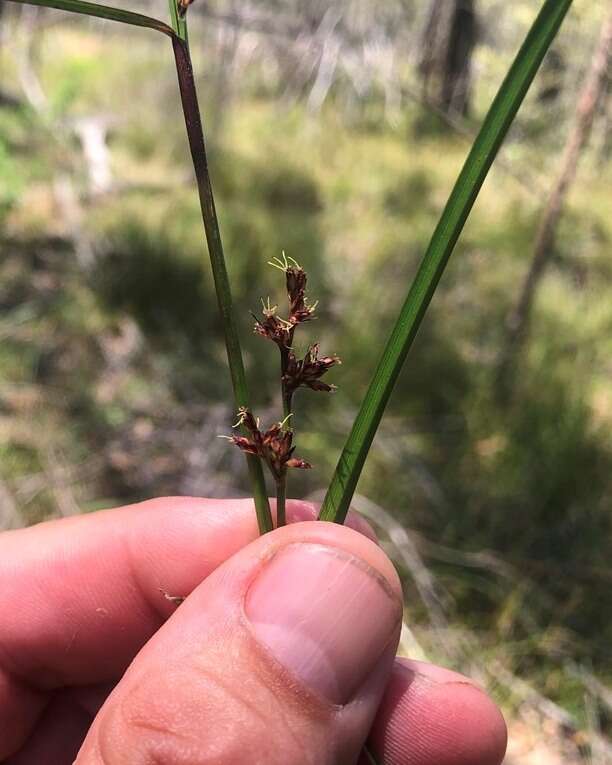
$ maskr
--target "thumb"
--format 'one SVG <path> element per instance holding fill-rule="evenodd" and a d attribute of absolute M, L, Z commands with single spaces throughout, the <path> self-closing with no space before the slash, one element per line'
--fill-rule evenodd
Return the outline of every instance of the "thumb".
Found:
<path fill-rule="evenodd" d="M 169 765 L 265 765 L 354 765 L 368 733 L 389 675 L 399 636 L 402 610 L 400 584 L 391 563 L 377 546 L 354 530 L 331 523 L 308 522 L 288 526 L 259 538 L 229 559 L 203 582 L 145 646 L 99 712 L 74 765 L 150 765 L 154 763 Z"/>

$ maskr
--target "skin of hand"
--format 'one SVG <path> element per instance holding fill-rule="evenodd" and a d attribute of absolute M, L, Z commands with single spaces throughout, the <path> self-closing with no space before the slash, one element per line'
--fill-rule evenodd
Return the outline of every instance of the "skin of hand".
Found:
<path fill-rule="evenodd" d="M 431 665 L 395 658 L 402 617 L 401 589 L 396 573 L 363 520 L 352 514 L 347 527 L 314 521 L 317 508 L 301 501 L 288 503 L 290 525 L 259 538 L 251 501 L 162 498 L 127 507 L 54 521 L 0 534 L 0 759 L 6 765 L 239 765 L 369 765 L 361 751 L 365 740 L 383 765 L 499 765 L 503 758 L 507 734 L 501 714 L 481 689 L 464 677 Z M 166 594 L 188 596 L 178 609 Z"/>

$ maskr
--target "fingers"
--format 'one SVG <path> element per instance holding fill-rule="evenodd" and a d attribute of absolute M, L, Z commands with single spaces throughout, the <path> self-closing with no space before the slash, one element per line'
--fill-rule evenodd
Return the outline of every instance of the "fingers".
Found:
<path fill-rule="evenodd" d="M 4 762 L 9 765 L 68 765 L 74 761 L 94 717 L 111 689 L 104 687 L 86 687 L 77 689 L 66 689 L 53 693 L 35 729 L 28 738 L 27 743 L 15 755 Z"/>
<path fill-rule="evenodd" d="M 503 761 L 506 741 L 505 725 L 498 710 L 488 697 L 465 677 L 432 665 L 397 658 L 375 721 L 369 743 L 371 750 L 376 752 L 379 763 L 386 765 L 498 765 Z M 38 765 L 45 762 L 61 765 L 72 763 L 102 695 L 85 689 L 63 693 L 56 703 L 51 702 L 27 747 L 9 761 L 11 765 Z M 365 755 L 359 765 L 372 765 Z"/>
<path fill-rule="evenodd" d="M 255 520 L 247 502 L 229 503 L 178 498 L 158 500 L 132 506 L 43 524 L 27 529 L 8 533 L 0 537 L 0 609 L 13 616 L 2 636 L 2 667 L 40 688 L 54 688 L 74 683 L 97 682 L 115 676 L 175 607 L 161 595 L 160 589 L 175 595 L 187 594 L 224 559 L 256 536 Z"/>
<path fill-rule="evenodd" d="M 12 677 L 0 667 L 0 762 L 4 762 L 4 758 L 19 748 L 21 744 L 27 737 L 48 702 L 45 694 L 38 693 L 16 678 Z M 10 616 L 10 614 L 3 622 L 3 629 Z"/>
<path fill-rule="evenodd" d="M 164 498 L 127 507 L 46 523 L 26 529 L 0 534 L 0 611 L 3 615 L 0 641 L 0 760 L 19 749 L 49 700 L 48 691 L 66 686 L 106 682 L 118 679 L 140 648 L 176 608 L 163 594 L 186 596 L 225 559 L 259 536 L 251 500 L 209 500 L 190 498 Z M 315 518 L 316 508 L 308 503 L 288 502 L 289 521 Z M 354 516 L 351 523 L 365 524 Z"/>
<path fill-rule="evenodd" d="M 391 670 L 400 629 L 402 609 L 399 582 L 391 564 L 378 547 L 352 530 L 334 524 L 304 523 L 285 528 L 260 538 L 239 552 L 207 578 L 140 652 L 97 716 L 77 760 L 77 765 L 137 765 L 158 762 L 168 765 L 196 765 L 213 762 L 219 765 L 265 765 L 343 764 L 355 763 Z"/>
<path fill-rule="evenodd" d="M 185 595 L 239 547 L 258 537 L 251 502 L 169 498 L 0 535 L 0 606 L 4 615 L 0 643 L 0 760 L 19 749 L 40 713 L 44 714 L 25 748 L 10 763 L 42 763 L 40 752 L 52 753 L 53 765 L 67 765 L 92 715 L 69 712 L 74 695 L 41 693 L 40 687 L 91 682 L 102 677 L 116 681 L 145 640 L 175 608 L 158 590 Z M 505 743 L 505 728 L 498 712 L 484 695 L 454 674 L 442 681 L 442 671 L 416 663 L 396 666 L 370 739 L 377 753 L 385 752 L 385 765 L 492 765 L 500 761 Z M 305 503 L 290 503 L 288 516 L 293 520 L 314 519 L 315 508 Z M 368 526 L 355 515 L 350 523 L 371 536 Z M 104 632 L 104 617 L 110 621 Z"/>
<path fill-rule="evenodd" d="M 204 500 L 188 498 L 169 498 L 48 523 L 0 535 L 0 613 L 10 616 L 1 633 L 0 667 L 39 689 L 109 680 L 123 670 L 144 642 L 176 608 L 163 594 L 185 596 L 222 562 L 258 536 L 252 500 Z M 309 503 L 291 502 L 287 511 L 291 520 L 313 519 L 315 510 Z"/>
<path fill-rule="evenodd" d="M 384 765 L 500 765 L 504 758 L 507 737 L 506 728 L 502 715 L 486 694 L 464 676 L 430 664 L 399 659 L 395 664 L 369 739 L 369 746 Z"/>

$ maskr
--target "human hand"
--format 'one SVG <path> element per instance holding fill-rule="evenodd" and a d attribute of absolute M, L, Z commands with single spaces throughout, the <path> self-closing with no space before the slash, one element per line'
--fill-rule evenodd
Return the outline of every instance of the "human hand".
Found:
<path fill-rule="evenodd" d="M 316 510 L 305 502 L 288 503 L 289 526 L 259 538 L 251 501 L 169 498 L 56 521 L 0 534 L 0 760 L 8 765 L 69 765 L 146 765 L 341 765 L 366 764 L 359 754 L 369 730 L 369 744 L 383 765 L 500 765 L 506 745 L 505 724 L 493 703 L 466 678 L 434 666 L 394 658 L 401 621 L 400 587 L 396 574 L 381 549 L 368 539 L 368 526 L 355 515 L 348 524 L 365 533 L 331 523 L 312 523 Z M 163 593 L 189 596 L 178 609 Z"/>

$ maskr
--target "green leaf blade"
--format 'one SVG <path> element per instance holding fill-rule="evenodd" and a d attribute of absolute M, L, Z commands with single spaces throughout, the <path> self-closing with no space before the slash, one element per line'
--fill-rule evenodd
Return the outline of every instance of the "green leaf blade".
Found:
<path fill-rule="evenodd" d="M 169 10 L 172 27 L 176 35 L 182 39 L 186 43 L 188 43 L 188 35 L 187 20 L 185 14 L 181 14 L 177 0 L 168 0 L 169 6 Z"/>
<path fill-rule="evenodd" d="M 189 49 L 186 39 L 174 35 L 172 40 L 179 86 L 189 145 L 196 178 L 202 216 L 219 310 L 222 320 L 229 368 L 236 408 L 250 407 L 250 398 L 235 315 L 231 290 L 214 198 L 198 101 Z M 272 531 L 273 525 L 261 462 L 255 455 L 245 455 L 252 486 L 255 507 L 260 533 Z"/>
<path fill-rule="evenodd" d="M 545 0 L 490 108 L 448 200 L 384 351 L 341 455 L 321 510 L 319 520 L 344 522 L 366 458 L 397 378 L 448 261 L 489 170 L 544 57 L 571 5 L 573 0 Z"/>
<path fill-rule="evenodd" d="M 171 37 L 175 34 L 168 25 L 161 21 L 145 15 L 82 0 L 8 0 L 20 4 L 41 6 L 104 19 L 126 24 L 156 30 Z"/>

